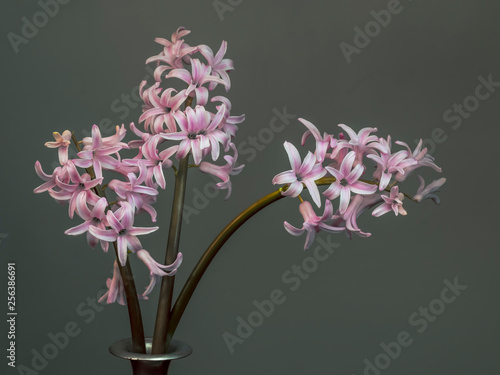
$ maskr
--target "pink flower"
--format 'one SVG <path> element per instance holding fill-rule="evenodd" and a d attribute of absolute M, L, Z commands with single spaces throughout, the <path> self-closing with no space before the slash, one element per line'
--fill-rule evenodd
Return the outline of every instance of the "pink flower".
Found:
<path fill-rule="evenodd" d="M 355 195 L 352 199 L 346 211 L 342 214 L 338 212 L 332 217 L 333 221 L 332 224 L 337 226 L 344 225 L 346 230 L 345 232 L 348 238 L 352 239 L 353 232 L 361 237 L 367 237 L 371 236 L 371 233 L 366 233 L 360 230 L 357 224 L 357 218 L 366 210 L 376 205 L 382 201 L 381 194 L 373 194 L 371 195 Z"/>
<path fill-rule="evenodd" d="M 297 228 L 285 221 L 284 224 L 285 229 L 291 234 L 295 236 L 301 236 L 305 231 L 307 232 L 305 245 L 304 246 L 304 250 L 309 249 L 315 238 L 315 234 L 321 230 L 333 233 L 338 233 L 346 229 L 342 227 L 335 227 L 325 224 L 332 221 L 333 208 L 331 202 L 327 200 L 325 203 L 325 209 L 322 217 L 317 217 L 311 204 L 307 201 L 302 202 L 299 206 L 299 209 L 304 219 L 304 222 L 302 228 Z"/>
<path fill-rule="evenodd" d="M 189 106 L 184 113 L 178 111 L 175 116 L 181 131 L 174 133 L 165 133 L 160 135 L 164 138 L 171 140 L 180 140 L 179 148 L 176 154 L 177 159 L 183 159 L 191 150 L 195 164 L 199 164 L 204 156 L 210 151 L 214 162 L 219 156 L 220 150 L 219 143 L 223 144 L 227 141 L 228 137 L 224 132 L 218 129 L 224 118 L 225 107 L 224 104 L 213 119 L 203 106 L 197 106 L 194 110 Z"/>
<path fill-rule="evenodd" d="M 418 178 L 420 182 L 420 185 L 414 198 L 415 201 L 420 202 L 424 199 L 432 199 L 435 204 L 439 204 L 440 200 L 438 196 L 432 193 L 439 190 L 443 186 L 446 181 L 446 178 L 442 178 L 435 180 L 431 183 L 425 187 L 425 181 L 419 174 Z"/>
<path fill-rule="evenodd" d="M 113 279 L 107 278 L 106 284 L 109 290 L 97 301 L 100 302 L 106 300 L 106 303 L 110 304 L 116 301 L 122 305 L 126 305 L 126 299 L 125 292 L 122 279 L 120 273 L 118 264 L 115 260 L 114 264 Z"/>
<path fill-rule="evenodd" d="M 92 235 L 104 241 L 111 242 L 117 242 L 119 260 L 121 265 L 125 266 L 127 259 L 127 250 L 129 249 L 133 252 L 143 249 L 139 239 L 135 236 L 148 234 L 156 231 L 160 227 L 140 228 L 133 226 L 134 218 L 133 208 L 126 202 L 121 202 L 121 207 L 115 213 L 110 210 L 107 213 L 107 221 L 111 229 L 105 230 L 95 226 L 90 226 L 89 230 Z"/>
<path fill-rule="evenodd" d="M 202 162 L 199 166 L 200 171 L 213 175 L 223 180 L 215 185 L 220 189 L 226 189 L 229 191 L 224 199 L 228 199 L 231 193 L 232 187 L 229 175 L 236 175 L 240 173 L 244 167 L 244 165 L 242 165 L 235 167 L 236 162 L 238 155 L 236 147 L 233 143 L 229 143 L 234 152 L 234 156 L 232 157 L 229 155 L 224 156 L 224 159 L 228 162 L 222 166 L 215 165 L 207 162 Z"/>
<path fill-rule="evenodd" d="M 57 132 L 52 132 L 56 142 L 45 142 L 45 146 L 49 148 L 58 148 L 58 154 L 59 160 L 61 165 L 64 165 L 68 160 L 68 152 L 69 146 L 71 142 L 72 134 L 69 130 L 65 130 L 62 135 Z"/>
<path fill-rule="evenodd" d="M 227 50 L 227 41 L 222 41 L 220 48 L 215 57 L 211 48 L 205 45 L 199 45 L 198 50 L 206 59 L 208 64 L 212 69 L 212 74 L 220 77 L 224 81 L 224 85 L 227 92 L 230 88 L 230 80 L 228 72 L 234 69 L 233 61 L 230 59 L 224 59 L 224 56 Z M 217 86 L 217 82 L 211 82 L 209 85 L 209 89 L 212 90 Z"/>
<path fill-rule="evenodd" d="M 324 133 L 323 138 L 318 129 L 310 122 L 304 119 L 300 118 L 298 120 L 305 125 L 308 129 L 303 135 L 301 144 L 304 146 L 305 142 L 310 135 L 313 135 L 316 141 L 316 149 L 314 153 L 318 162 L 323 162 L 327 151 L 329 147 L 334 147 L 336 144 L 336 140 L 330 134 Z"/>
<path fill-rule="evenodd" d="M 197 51 L 197 47 L 191 47 L 184 42 L 181 38 L 190 33 L 191 32 L 183 27 L 179 27 L 171 36 L 171 41 L 163 38 L 155 38 L 155 42 L 164 46 L 164 50 L 158 55 L 150 57 L 146 62 L 146 64 L 153 62 L 164 63 L 168 65 L 159 65 L 155 71 L 155 80 L 160 81 L 162 73 L 166 70 L 173 68 L 183 68 L 183 60 L 193 53 Z"/>
<path fill-rule="evenodd" d="M 122 148 L 129 148 L 125 143 L 109 147 L 104 144 L 99 128 L 95 124 L 92 128 L 92 140 L 91 144 L 85 146 L 83 151 L 79 152 L 78 155 L 81 159 L 75 159 L 74 162 L 78 167 L 85 168 L 93 167 L 97 179 L 102 178 L 102 169 L 115 169 L 119 167 L 120 161 L 113 158 L 109 155 L 119 152 Z"/>
<path fill-rule="evenodd" d="M 223 103 L 220 105 L 216 105 L 216 109 L 219 111 L 222 105 L 226 105 L 226 111 L 225 120 L 220 124 L 219 128 L 225 132 L 231 139 L 235 137 L 238 129 L 237 124 L 242 123 L 245 119 L 245 115 L 233 116 L 229 115 L 232 107 L 231 102 L 226 98 L 222 96 L 216 96 L 211 99 L 211 102 L 215 102 L 217 101 Z"/>
<path fill-rule="evenodd" d="M 79 196 L 83 196 L 86 201 L 92 204 L 96 204 L 100 197 L 91 190 L 102 182 L 102 178 L 92 180 L 90 175 L 86 173 L 80 176 L 74 164 L 69 161 L 67 162 L 68 168 L 67 170 L 71 180 L 74 184 L 68 182 L 64 182 L 59 179 L 59 176 L 56 176 L 56 185 L 61 190 L 55 191 L 50 188 L 49 193 L 54 199 L 61 201 L 69 201 L 69 217 L 72 218 L 76 207 L 76 203 Z"/>
<path fill-rule="evenodd" d="M 115 259 L 113 274 L 113 278 L 108 278 L 106 284 L 109 290 L 97 301 L 100 303 L 105 300 L 107 304 L 117 302 L 122 305 L 126 305 L 127 303 L 125 291 L 122 279 L 117 261 Z M 147 299 L 142 296 L 138 294 L 139 299 Z"/>
<path fill-rule="evenodd" d="M 387 140 L 387 141 L 381 137 L 378 143 L 374 143 L 374 147 L 376 147 L 381 151 L 380 156 L 373 154 L 367 155 L 367 157 L 375 161 L 378 165 L 377 170 L 373 173 L 374 178 L 379 179 L 379 190 L 381 191 L 385 189 L 389 184 L 393 174 L 396 172 L 400 174 L 406 174 L 404 169 L 417 163 L 413 158 L 409 159 L 407 158 L 408 154 L 404 149 L 393 154 L 391 154 L 391 138 L 389 135 Z"/>
<path fill-rule="evenodd" d="M 65 231 L 65 234 L 70 235 L 78 235 L 87 232 L 87 242 L 93 249 L 100 240 L 89 232 L 90 225 L 101 229 L 105 230 L 107 224 L 105 211 L 108 204 L 106 198 L 100 198 L 95 205 L 92 210 L 89 209 L 84 194 L 77 197 L 76 210 L 78 214 L 85 222 L 75 227 L 69 229 Z M 101 240 L 101 246 L 103 251 L 107 252 L 109 243 Z"/>
<path fill-rule="evenodd" d="M 377 136 L 369 134 L 377 131 L 377 128 L 366 127 L 362 129 L 357 133 L 352 129 L 349 126 L 342 124 L 337 125 L 340 127 L 349 135 L 350 139 L 349 141 L 339 141 L 339 142 L 332 153 L 331 157 L 334 158 L 338 152 L 344 148 L 348 147 L 356 152 L 356 158 L 353 165 L 362 164 L 362 159 L 364 155 L 374 152 L 372 148 L 371 142 L 377 141 Z"/>
<path fill-rule="evenodd" d="M 312 198 L 318 207 L 322 206 L 318 188 L 314 181 L 326 175 L 326 170 L 322 167 L 321 163 L 317 163 L 316 158 L 311 152 L 308 152 L 302 164 L 301 161 L 300 154 L 294 145 L 285 141 L 284 146 L 289 158 L 292 169 L 278 174 L 273 178 L 272 183 L 275 184 L 290 184 L 287 190 L 281 193 L 286 196 L 296 197 L 303 191 L 303 184 L 307 187 Z"/>
<path fill-rule="evenodd" d="M 188 84 L 188 88 L 186 90 L 186 94 L 190 96 L 196 96 L 196 105 L 204 106 L 208 101 L 208 89 L 202 85 L 209 82 L 218 83 L 225 85 L 225 82 L 221 79 L 211 75 L 211 67 L 202 63 L 197 59 L 191 59 L 191 74 L 185 69 L 172 69 L 165 78 L 168 79 L 173 77 L 181 79 Z"/>
<path fill-rule="evenodd" d="M 153 177 L 161 188 L 164 189 L 166 188 L 166 182 L 163 170 L 171 167 L 174 163 L 169 158 L 176 153 L 179 147 L 178 145 L 174 145 L 162 151 L 158 154 L 156 149 L 156 154 L 147 158 L 147 161 L 153 163 L 147 168 L 146 185 L 153 187 Z"/>
<path fill-rule="evenodd" d="M 352 168 L 356 155 L 355 151 L 351 151 L 346 156 L 342 162 L 339 170 L 328 166 L 324 168 L 336 179 L 323 194 L 329 199 L 332 200 L 340 196 L 339 210 L 341 214 L 345 213 L 349 204 L 351 192 L 364 195 L 372 194 L 377 190 L 377 186 L 358 181 L 364 170 L 364 166 L 361 164 L 356 165 L 356 167 Z"/>
<path fill-rule="evenodd" d="M 107 137 L 101 138 L 102 146 L 107 148 L 112 147 L 118 147 L 128 149 L 127 143 L 121 142 L 125 136 L 127 131 L 124 125 L 122 123 L 121 127 L 117 125 L 115 128 L 115 134 L 111 136 Z M 88 146 L 87 149 L 92 147 L 93 137 L 85 137 L 82 141 L 83 146 Z"/>
<path fill-rule="evenodd" d="M 182 253 L 179 252 L 176 259 L 172 264 L 168 265 L 163 265 L 155 261 L 150 254 L 150 253 L 143 249 L 136 252 L 137 257 L 142 260 L 149 270 L 150 274 L 150 282 L 148 286 L 142 296 L 145 297 L 150 294 L 156 284 L 161 277 L 166 276 L 174 276 L 182 263 Z"/>
<path fill-rule="evenodd" d="M 139 163 L 139 167 L 140 173 L 138 178 L 134 173 L 127 173 L 128 182 L 122 181 L 116 179 L 112 180 L 108 183 L 108 187 L 113 190 L 122 201 L 128 202 L 133 210 L 137 210 L 141 208 L 142 204 L 142 195 L 158 195 L 158 191 L 151 187 L 141 185 L 145 180 L 147 176 L 147 169 L 144 165 Z"/>
<path fill-rule="evenodd" d="M 402 201 L 404 198 L 404 194 L 399 192 L 399 186 L 395 186 L 391 188 L 390 196 L 383 195 L 381 196 L 384 201 L 385 202 L 373 210 L 372 215 L 378 217 L 392 210 L 397 217 L 398 214 L 405 215 L 407 214 L 406 210 L 402 206 Z"/>
<path fill-rule="evenodd" d="M 46 182 L 34 189 L 34 193 L 39 193 L 44 192 L 56 186 L 57 187 L 56 178 L 63 182 L 68 183 L 70 179 L 68 171 L 68 164 L 74 165 L 71 162 L 66 164 L 62 167 L 58 167 L 53 171 L 52 175 L 49 175 L 44 172 L 39 161 L 36 161 L 35 166 L 35 172 L 41 179 Z"/>
<path fill-rule="evenodd" d="M 140 88 L 140 95 L 145 103 L 143 106 L 143 114 L 139 117 L 139 122 L 145 122 L 144 126 L 146 130 L 150 129 L 153 134 L 161 133 L 165 131 L 164 125 L 166 125 L 166 130 L 170 133 L 176 132 L 177 128 L 173 114 L 176 110 L 177 111 L 184 102 L 188 96 L 185 89 L 173 96 L 172 93 L 177 91 L 171 87 L 163 91 L 159 86 L 161 84 L 157 81 L 153 86 L 143 91 L 146 81 L 142 81 Z"/>
<path fill-rule="evenodd" d="M 407 148 L 409 158 L 415 161 L 414 163 L 404 169 L 404 173 L 398 172 L 395 177 L 396 180 L 400 182 L 404 181 L 415 169 L 422 167 L 430 167 L 439 172 L 443 170 L 434 163 L 434 159 L 431 155 L 427 155 L 427 148 L 421 149 L 422 145 L 422 139 L 421 139 L 412 154 L 410 147 L 404 142 L 398 141 L 394 142 Z"/>

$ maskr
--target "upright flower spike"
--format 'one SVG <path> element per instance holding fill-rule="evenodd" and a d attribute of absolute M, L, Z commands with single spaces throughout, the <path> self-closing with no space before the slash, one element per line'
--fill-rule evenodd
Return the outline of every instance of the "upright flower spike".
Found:
<path fill-rule="evenodd" d="M 307 188 L 313 200 L 319 208 L 321 205 L 321 200 L 318 188 L 315 183 L 316 180 L 322 177 L 326 174 L 326 170 L 322 167 L 321 163 L 317 163 L 316 157 L 309 151 L 302 163 L 301 161 L 300 154 L 294 145 L 285 141 L 284 146 L 288 156 L 292 169 L 278 174 L 273 178 L 272 183 L 275 184 L 290 184 L 287 190 L 282 192 L 283 195 L 292 197 L 296 197 L 303 191 L 303 183 Z"/>
<path fill-rule="evenodd" d="M 55 141 L 45 143 L 45 146 L 49 148 L 58 148 L 58 155 L 60 164 L 63 165 L 68 161 L 68 153 L 69 145 L 71 144 L 71 140 L 72 134 L 69 130 L 65 130 L 62 135 L 57 132 L 53 132 L 53 134 Z"/>
<path fill-rule="evenodd" d="M 331 202 L 328 199 L 325 203 L 325 207 L 323 215 L 319 217 L 316 215 L 312 206 L 308 201 L 305 201 L 300 204 L 299 209 L 304 219 L 304 222 L 302 228 L 297 228 L 285 221 L 284 224 L 285 229 L 291 234 L 295 236 L 299 236 L 306 232 L 307 232 L 305 245 L 303 250 L 307 250 L 312 244 L 315 238 L 315 234 L 321 230 L 332 233 L 338 233 L 346 229 L 342 227 L 336 227 L 325 224 L 332 221 L 333 207 Z"/>
<path fill-rule="evenodd" d="M 346 156 L 342 162 L 339 170 L 328 166 L 324 168 L 336 179 L 323 194 L 329 199 L 332 200 L 340 196 L 339 212 L 342 214 L 346 212 L 351 197 L 351 193 L 366 195 L 372 194 L 377 190 L 377 186 L 375 185 L 368 184 L 359 180 L 364 170 L 364 166 L 360 163 L 353 168 L 353 164 L 357 154 L 352 150 Z"/>

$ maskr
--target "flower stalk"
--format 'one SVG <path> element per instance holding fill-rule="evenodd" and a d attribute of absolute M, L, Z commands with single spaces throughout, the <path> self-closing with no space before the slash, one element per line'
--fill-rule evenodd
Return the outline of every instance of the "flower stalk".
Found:
<path fill-rule="evenodd" d="M 171 264 L 176 260 L 179 248 L 183 209 L 184 205 L 188 166 L 189 162 L 189 155 L 180 160 L 175 182 L 175 186 L 169 233 L 165 260 L 165 264 Z M 162 278 L 161 286 L 153 339 L 152 354 L 161 354 L 165 353 L 170 341 L 167 342 L 167 331 L 170 319 L 170 312 L 172 304 L 175 276 L 171 276 Z"/>

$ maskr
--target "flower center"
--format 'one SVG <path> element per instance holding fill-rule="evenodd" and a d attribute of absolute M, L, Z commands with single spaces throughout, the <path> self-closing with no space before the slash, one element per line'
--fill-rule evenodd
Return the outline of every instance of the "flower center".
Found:
<path fill-rule="evenodd" d="M 347 180 L 344 178 L 340 181 L 340 184 L 343 186 L 347 186 L 348 184 Z"/>
<path fill-rule="evenodd" d="M 201 132 L 196 133 L 192 133 L 188 134 L 188 139 L 196 139 L 198 135 L 205 135 L 205 131 L 203 130 L 199 131 Z"/>
<path fill-rule="evenodd" d="M 119 231 L 118 234 L 119 235 L 123 235 L 127 233 L 127 230 L 125 229 L 123 229 Z"/>

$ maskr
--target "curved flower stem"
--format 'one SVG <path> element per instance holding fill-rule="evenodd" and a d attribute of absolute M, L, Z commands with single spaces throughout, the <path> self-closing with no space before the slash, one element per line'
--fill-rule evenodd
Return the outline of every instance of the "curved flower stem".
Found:
<path fill-rule="evenodd" d="M 133 347 L 133 351 L 137 353 L 146 353 L 144 333 L 142 317 L 133 275 L 129 260 L 127 259 L 125 266 L 122 266 L 119 260 L 116 240 L 113 244 L 117 261 L 123 283 L 127 301 L 127 305 L 131 330 Z M 103 197 L 107 200 L 106 195 L 102 187 L 99 185 L 93 189 L 98 196 Z M 82 150 L 74 134 L 72 134 L 72 139 L 78 151 Z M 91 167 L 86 169 L 93 180 L 95 177 L 94 169 Z M 108 210 L 112 204 L 108 202 Z"/>
<path fill-rule="evenodd" d="M 197 286 L 206 270 L 218 252 L 225 243 L 235 232 L 239 228 L 254 215 L 266 207 L 285 197 L 280 193 L 289 187 L 286 186 L 267 195 L 256 202 L 243 211 L 224 228 L 214 240 L 197 263 L 179 295 L 172 310 L 168 334 L 168 339 L 172 338 L 178 324 Z M 322 178 L 316 181 L 317 186 L 330 184 L 335 181 L 335 177 Z"/>
<path fill-rule="evenodd" d="M 261 210 L 284 197 L 281 193 L 287 189 L 288 185 L 274 192 L 270 193 L 253 204 L 243 211 L 222 230 L 207 249 L 194 268 L 179 295 L 173 308 L 171 313 L 170 324 L 168 330 L 167 339 L 171 340 L 174 334 L 178 324 L 195 290 L 202 277 L 214 258 L 225 243 L 244 223 Z M 317 186 L 328 185 L 336 181 L 334 177 L 325 177 L 315 181 Z M 369 181 L 364 181 L 373 184 L 378 184 L 377 182 Z"/>
<path fill-rule="evenodd" d="M 175 186 L 169 233 L 165 260 L 165 264 L 172 264 L 177 257 L 179 245 L 185 194 L 189 159 L 189 154 L 180 161 L 177 176 L 175 182 Z M 157 312 L 153 339 L 152 354 L 162 354 L 166 352 L 170 340 L 167 341 L 167 331 L 169 324 L 173 294 L 175 275 L 168 277 L 163 277 L 161 285 L 160 296 Z"/>

